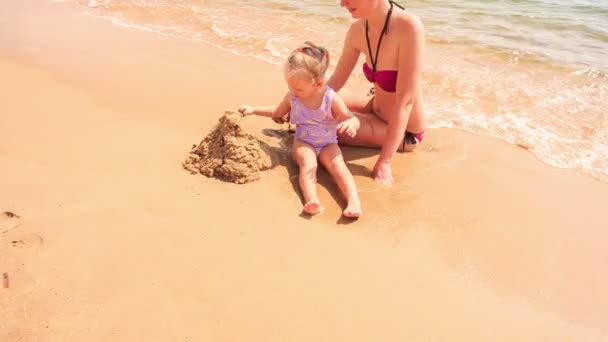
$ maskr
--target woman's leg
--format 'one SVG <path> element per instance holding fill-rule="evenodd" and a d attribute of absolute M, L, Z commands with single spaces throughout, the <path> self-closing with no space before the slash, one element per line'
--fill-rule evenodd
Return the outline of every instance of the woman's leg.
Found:
<path fill-rule="evenodd" d="M 317 178 L 316 179 L 317 167 L 317 158 L 315 150 L 312 146 L 297 139 L 295 139 L 293 144 L 292 153 L 292 157 L 299 167 L 299 183 L 304 199 L 304 206 L 303 210 L 310 215 L 314 215 L 320 213 L 323 209 L 318 199 L 316 188 Z"/>
<path fill-rule="evenodd" d="M 341 96 L 347 107 L 351 112 L 369 114 L 373 114 L 373 102 L 374 96 L 369 97 L 355 96 Z"/>
<path fill-rule="evenodd" d="M 360 127 L 355 136 L 351 137 L 345 134 L 339 134 L 338 137 L 339 143 L 354 146 L 377 148 L 381 148 L 383 146 L 387 132 L 388 127 L 387 123 L 378 118 L 375 114 L 368 114 L 353 112 L 353 114 L 360 120 Z"/>
<path fill-rule="evenodd" d="M 347 206 L 343 212 L 343 216 L 354 218 L 360 216 L 362 212 L 359 198 L 353 176 L 345 164 L 341 151 L 338 145 L 334 143 L 323 147 L 319 154 L 319 159 L 332 176 L 336 182 L 343 195 L 347 201 Z"/>
<path fill-rule="evenodd" d="M 373 111 L 373 97 L 367 98 L 345 97 L 344 100 L 348 108 L 360 121 L 361 126 L 355 137 L 350 137 L 345 134 L 338 135 L 339 143 L 348 145 L 375 148 L 382 148 L 388 132 L 388 126 L 387 122 L 379 118 Z M 419 93 L 413 103 L 412 110 L 408 124 L 407 131 L 417 134 L 425 130 L 426 124 L 424 120 L 420 94 Z M 401 144 L 398 150 L 404 152 L 410 152 L 416 148 L 418 144 L 409 144 L 406 142 Z"/>
<path fill-rule="evenodd" d="M 338 135 L 339 143 L 348 145 L 366 147 L 381 148 L 386 134 L 386 128 L 387 124 L 376 116 L 373 111 L 373 97 L 349 96 L 344 96 L 343 99 L 347 107 L 360 121 L 361 126 L 354 138 L 344 134 Z"/>

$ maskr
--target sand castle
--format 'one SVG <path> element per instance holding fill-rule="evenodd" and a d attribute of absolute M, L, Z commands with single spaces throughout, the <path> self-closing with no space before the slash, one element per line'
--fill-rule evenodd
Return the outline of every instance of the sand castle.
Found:
<path fill-rule="evenodd" d="M 183 164 L 184 168 L 194 174 L 200 173 L 209 177 L 214 177 L 226 181 L 241 184 L 259 179 L 259 171 L 269 169 L 272 164 L 272 160 L 267 150 L 263 148 L 262 143 L 251 135 L 245 132 L 239 123 L 241 115 L 233 112 L 225 112 L 214 129 L 203 139 L 199 145 L 193 145 L 189 156 Z"/>

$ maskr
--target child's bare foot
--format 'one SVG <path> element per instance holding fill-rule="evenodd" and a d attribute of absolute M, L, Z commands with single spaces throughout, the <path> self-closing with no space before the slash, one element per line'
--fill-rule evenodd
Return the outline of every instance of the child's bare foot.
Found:
<path fill-rule="evenodd" d="M 361 216 L 362 212 L 361 205 L 359 199 L 355 199 L 348 201 L 348 202 L 347 206 L 343 212 L 343 216 L 349 218 L 357 218 Z"/>
<path fill-rule="evenodd" d="M 318 200 L 311 200 L 305 204 L 303 209 L 306 213 L 310 215 L 314 215 L 318 214 L 322 212 L 324 208 L 321 206 Z"/>

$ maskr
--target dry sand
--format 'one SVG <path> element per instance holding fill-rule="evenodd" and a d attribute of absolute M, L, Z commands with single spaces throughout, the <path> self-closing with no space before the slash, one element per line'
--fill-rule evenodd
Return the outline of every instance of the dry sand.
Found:
<path fill-rule="evenodd" d="M 542 164 L 525 150 L 495 140 L 446 129 L 432 130 L 418 152 L 399 156 L 395 162 L 396 186 L 386 190 L 368 178 L 376 151 L 345 147 L 345 156 L 359 186 L 366 216 L 351 224 L 340 220 L 343 201 L 325 173 L 321 174 L 320 197 L 327 211 L 312 219 L 301 218 L 296 173 L 287 155 L 288 136 L 269 120 L 248 117 L 243 127 L 276 151 L 280 157 L 259 181 L 237 185 L 187 173 L 181 166 L 193 142 L 200 141 L 218 120 L 218 114 L 244 103 L 274 104 L 284 91 L 280 68 L 200 44 L 114 26 L 105 21 L 85 16 L 71 4 L 28 0 L 0 2 L 0 213 L 9 211 L 19 216 L 0 215 L 0 274 L 0 341 L 536 341 L 608 341 L 607 204 L 608 186 L 572 170 L 558 170 Z"/>

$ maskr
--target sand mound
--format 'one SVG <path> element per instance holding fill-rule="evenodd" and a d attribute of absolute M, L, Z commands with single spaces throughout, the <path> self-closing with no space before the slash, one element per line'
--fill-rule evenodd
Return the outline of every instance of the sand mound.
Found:
<path fill-rule="evenodd" d="M 226 181 L 242 184 L 259 179 L 259 171 L 269 169 L 273 163 L 270 156 L 259 141 L 251 135 L 246 133 L 239 124 L 240 114 L 229 112 L 225 112 L 214 129 L 210 132 L 198 146 L 194 145 L 187 160 L 183 164 L 184 168 L 194 174 L 199 173 L 209 177 L 214 177 Z"/>

